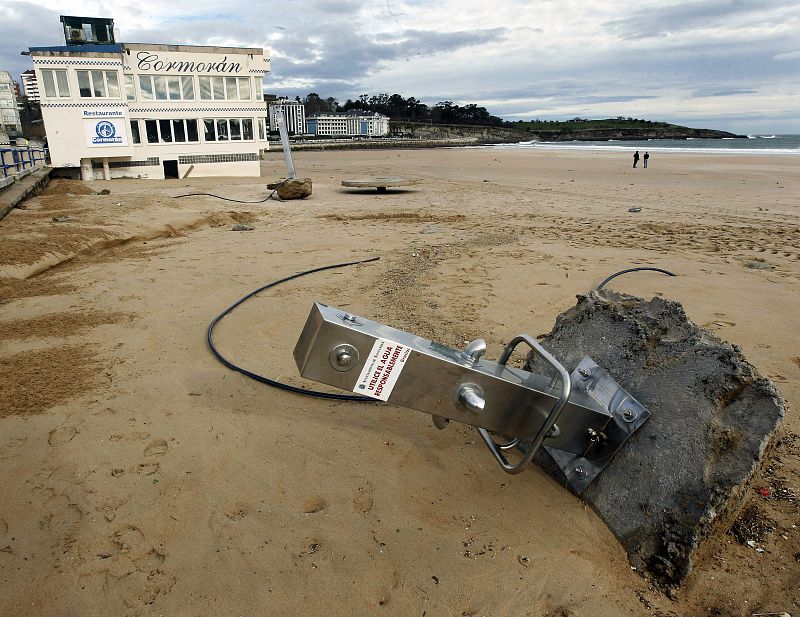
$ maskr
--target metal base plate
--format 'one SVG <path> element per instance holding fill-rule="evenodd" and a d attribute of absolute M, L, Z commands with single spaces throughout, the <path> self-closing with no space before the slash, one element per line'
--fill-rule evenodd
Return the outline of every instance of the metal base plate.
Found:
<path fill-rule="evenodd" d="M 620 386 L 605 370 L 600 367 L 590 357 L 585 356 L 570 376 L 573 390 L 581 390 L 611 414 L 611 418 L 601 434 L 594 437 L 584 455 L 578 455 L 544 445 L 546 451 L 550 454 L 565 476 L 569 487 L 574 493 L 579 494 L 600 474 L 626 440 L 650 417 L 650 412 Z"/>

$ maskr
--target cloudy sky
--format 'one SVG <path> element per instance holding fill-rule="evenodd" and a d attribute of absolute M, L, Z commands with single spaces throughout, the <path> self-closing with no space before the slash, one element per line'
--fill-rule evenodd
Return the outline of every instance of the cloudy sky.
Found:
<path fill-rule="evenodd" d="M 0 68 L 17 74 L 33 65 L 18 52 L 28 47 L 63 43 L 58 16 L 64 14 L 113 17 L 124 41 L 262 47 L 271 49 L 272 72 L 265 80 L 265 91 L 292 96 L 313 92 L 343 101 L 363 93 L 395 92 L 433 104 L 442 100 L 483 105 L 492 113 L 510 119 L 630 116 L 748 133 L 800 133 L 800 0 L 692 0 L 688 1 L 632 0 L 494 0 L 223 0 L 37 1 L 1 0 Z"/>

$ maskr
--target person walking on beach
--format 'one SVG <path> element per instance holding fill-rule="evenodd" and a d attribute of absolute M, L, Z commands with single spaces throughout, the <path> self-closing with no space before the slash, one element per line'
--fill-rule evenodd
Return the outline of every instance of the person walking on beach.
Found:
<path fill-rule="evenodd" d="M 640 157 L 639 152 L 638 150 L 634 152 L 633 159 L 633 168 L 636 168 Z"/>
<path fill-rule="evenodd" d="M 643 156 L 643 168 L 647 168 L 648 167 L 649 153 L 646 151 Z"/>

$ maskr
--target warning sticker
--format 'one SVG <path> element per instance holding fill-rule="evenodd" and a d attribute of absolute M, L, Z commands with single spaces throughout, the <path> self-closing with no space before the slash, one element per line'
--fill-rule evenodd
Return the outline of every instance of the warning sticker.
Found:
<path fill-rule="evenodd" d="M 375 342 L 364 367 L 352 391 L 384 401 L 387 401 L 402 371 L 411 351 L 410 347 L 379 337 Z"/>

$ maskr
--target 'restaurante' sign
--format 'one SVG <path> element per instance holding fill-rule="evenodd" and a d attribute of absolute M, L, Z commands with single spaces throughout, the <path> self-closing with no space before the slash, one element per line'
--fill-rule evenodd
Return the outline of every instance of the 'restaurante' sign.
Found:
<path fill-rule="evenodd" d="M 228 62 L 227 55 L 216 61 L 203 62 L 187 61 L 178 61 L 167 58 L 162 58 L 156 53 L 145 51 L 139 51 L 136 56 L 139 70 L 148 72 L 152 71 L 161 72 L 196 73 L 231 73 L 233 74 L 242 72 L 241 64 L 237 62 Z"/>

